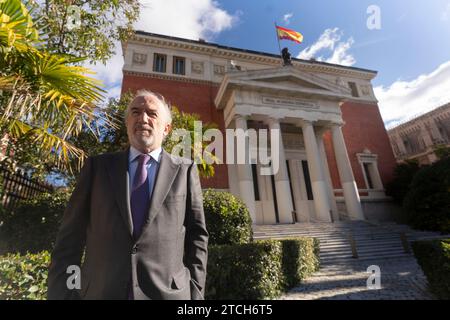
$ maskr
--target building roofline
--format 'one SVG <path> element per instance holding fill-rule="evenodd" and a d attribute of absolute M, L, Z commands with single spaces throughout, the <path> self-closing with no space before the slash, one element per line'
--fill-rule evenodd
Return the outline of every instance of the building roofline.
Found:
<path fill-rule="evenodd" d="M 235 51 L 244 53 L 260 55 L 273 58 L 280 58 L 280 55 L 252 50 L 226 46 L 215 43 L 198 40 L 187 39 L 183 38 L 153 33 L 148 32 L 140 30 L 135 30 L 135 34 L 138 35 L 156 37 L 164 39 L 179 41 L 194 44 L 212 47 L 220 49 Z M 291 59 L 295 61 L 312 65 L 320 65 L 333 67 L 345 69 L 362 72 L 370 73 L 375 75 L 379 72 L 372 70 L 355 67 L 352 67 L 312 60 L 307 60 L 295 58 Z"/>
<path fill-rule="evenodd" d="M 421 119 L 425 119 L 426 118 L 434 113 L 438 112 L 446 108 L 450 108 L 450 102 L 446 102 L 448 103 L 440 104 L 438 107 L 434 106 L 429 109 L 413 115 L 410 117 L 406 118 L 406 119 L 395 124 L 387 127 L 387 133 L 392 132 L 399 129 L 402 129 Z"/>

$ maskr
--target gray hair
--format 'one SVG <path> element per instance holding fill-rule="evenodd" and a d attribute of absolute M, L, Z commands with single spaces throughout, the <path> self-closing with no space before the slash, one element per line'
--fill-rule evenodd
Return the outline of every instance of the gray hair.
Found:
<path fill-rule="evenodd" d="M 137 91 L 136 95 L 134 96 L 133 100 L 137 98 L 138 97 L 145 97 L 149 96 L 155 98 L 164 108 L 167 116 L 168 122 L 170 125 L 172 122 L 172 116 L 170 103 L 160 94 L 146 89 L 142 89 Z M 129 110 L 131 103 L 127 106 L 127 108 L 125 112 L 125 118 L 127 118 Z"/>

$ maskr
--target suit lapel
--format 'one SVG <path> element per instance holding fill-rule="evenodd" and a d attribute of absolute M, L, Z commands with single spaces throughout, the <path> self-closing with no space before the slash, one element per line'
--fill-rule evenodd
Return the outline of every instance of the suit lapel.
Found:
<path fill-rule="evenodd" d="M 113 159 L 109 162 L 107 170 L 112 183 L 115 198 L 119 207 L 120 213 L 128 229 L 131 237 L 133 233 L 133 225 L 131 216 L 131 212 L 129 202 L 129 177 L 128 164 L 129 148 L 125 151 L 117 153 Z"/>
<path fill-rule="evenodd" d="M 162 153 L 158 171 L 151 199 L 149 214 L 148 224 L 150 225 L 153 220 L 159 212 L 163 202 L 167 195 L 179 169 L 179 165 L 175 163 L 167 152 L 163 150 Z"/>

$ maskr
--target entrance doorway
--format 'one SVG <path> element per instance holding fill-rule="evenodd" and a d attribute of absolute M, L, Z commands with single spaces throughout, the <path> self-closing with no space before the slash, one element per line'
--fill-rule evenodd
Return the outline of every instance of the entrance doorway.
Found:
<path fill-rule="evenodd" d="M 287 167 L 293 204 L 292 205 L 296 212 L 296 222 L 309 222 L 314 220 L 314 202 L 308 164 L 306 160 L 301 158 L 287 160 Z M 252 164 L 252 170 L 255 192 L 256 224 L 275 224 L 279 223 L 279 217 L 278 206 L 276 196 L 275 179 L 274 175 L 260 175 L 261 164 Z"/>

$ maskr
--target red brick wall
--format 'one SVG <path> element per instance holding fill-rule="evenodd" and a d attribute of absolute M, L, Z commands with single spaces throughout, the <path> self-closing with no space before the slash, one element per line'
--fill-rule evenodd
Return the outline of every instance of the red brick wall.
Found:
<path fill-rule="evenodd" d="M 382 119 L 377 105 L 348 102 L 340 107 L 346 124 L 342 129 L 348 153 L 358 188 L 362 189 L 366 188 L 361 168 L 356 155 L 367 148 L 373 153 L 378 155 L 378 167 L 384 186 L 392 178 L 393 170 L 396 163 Z M 198 114 L 203 121 L 216 123 L 220 130 L 224 131 L 223 112 L 215 109 L 214 99 L 218 89 L 218 85 L 185 82 L 138 76 L 124 75 L 122 93 L 130 91 L 134 92 L 140 89 L 148 89 L 160 93 L 181 110 L 186 112 Z M 324 137 L 324 141 L 332 182 L 334 188 L 341 188 L 330 132 L 327 132 Z M 228 188 L 228 178 L 226 165 L 217 165 L 215 177 L 207 179 L 202 179 L 202 187 Z"/>
<path fill-rule="evenodd" d="M 122 93 L 129 92 L 135 92 L 140 89 L 147 89 L 161 94 L 169 101 L 180 110 L 189 113 L 194 113 L 198 114 L 203 122 L 212 122 L 218 125 L 219 129 L 224 133 L 224 127 L 223 112 L 216 110 L 214 103 L 214 99 L 218 90 L 218 85 L 201 84 L 170 80 L 130 75 L 124 75 L 122 86 Z M 218 188 L 228 188 L 228 174 L 226 165 L 216 165 L 214 178 L 202 179 L 201 183 L 203 188 L 207 188 L 211 187 Z"/>
<path fill-rule="evenodd" d="M 392 179 L 393 173 L 396 163 L 390 143 L 377 105 L 351 102 L 346 102 L 341 107 L 342 114 L 345 124 L 342 129 L 350 161 L 358 188 L 365 189 L 366 187 L 361 166 L 358 161 L 356 154 L 361 153 L 366 147 L 373 153 L 378 155 L 378 168 L 384 187 Z M 341 188 L 334 151 L 332 145 L 331 134 L 329 131 L 324 138 L 326 153 L 334 188 Z"/>

